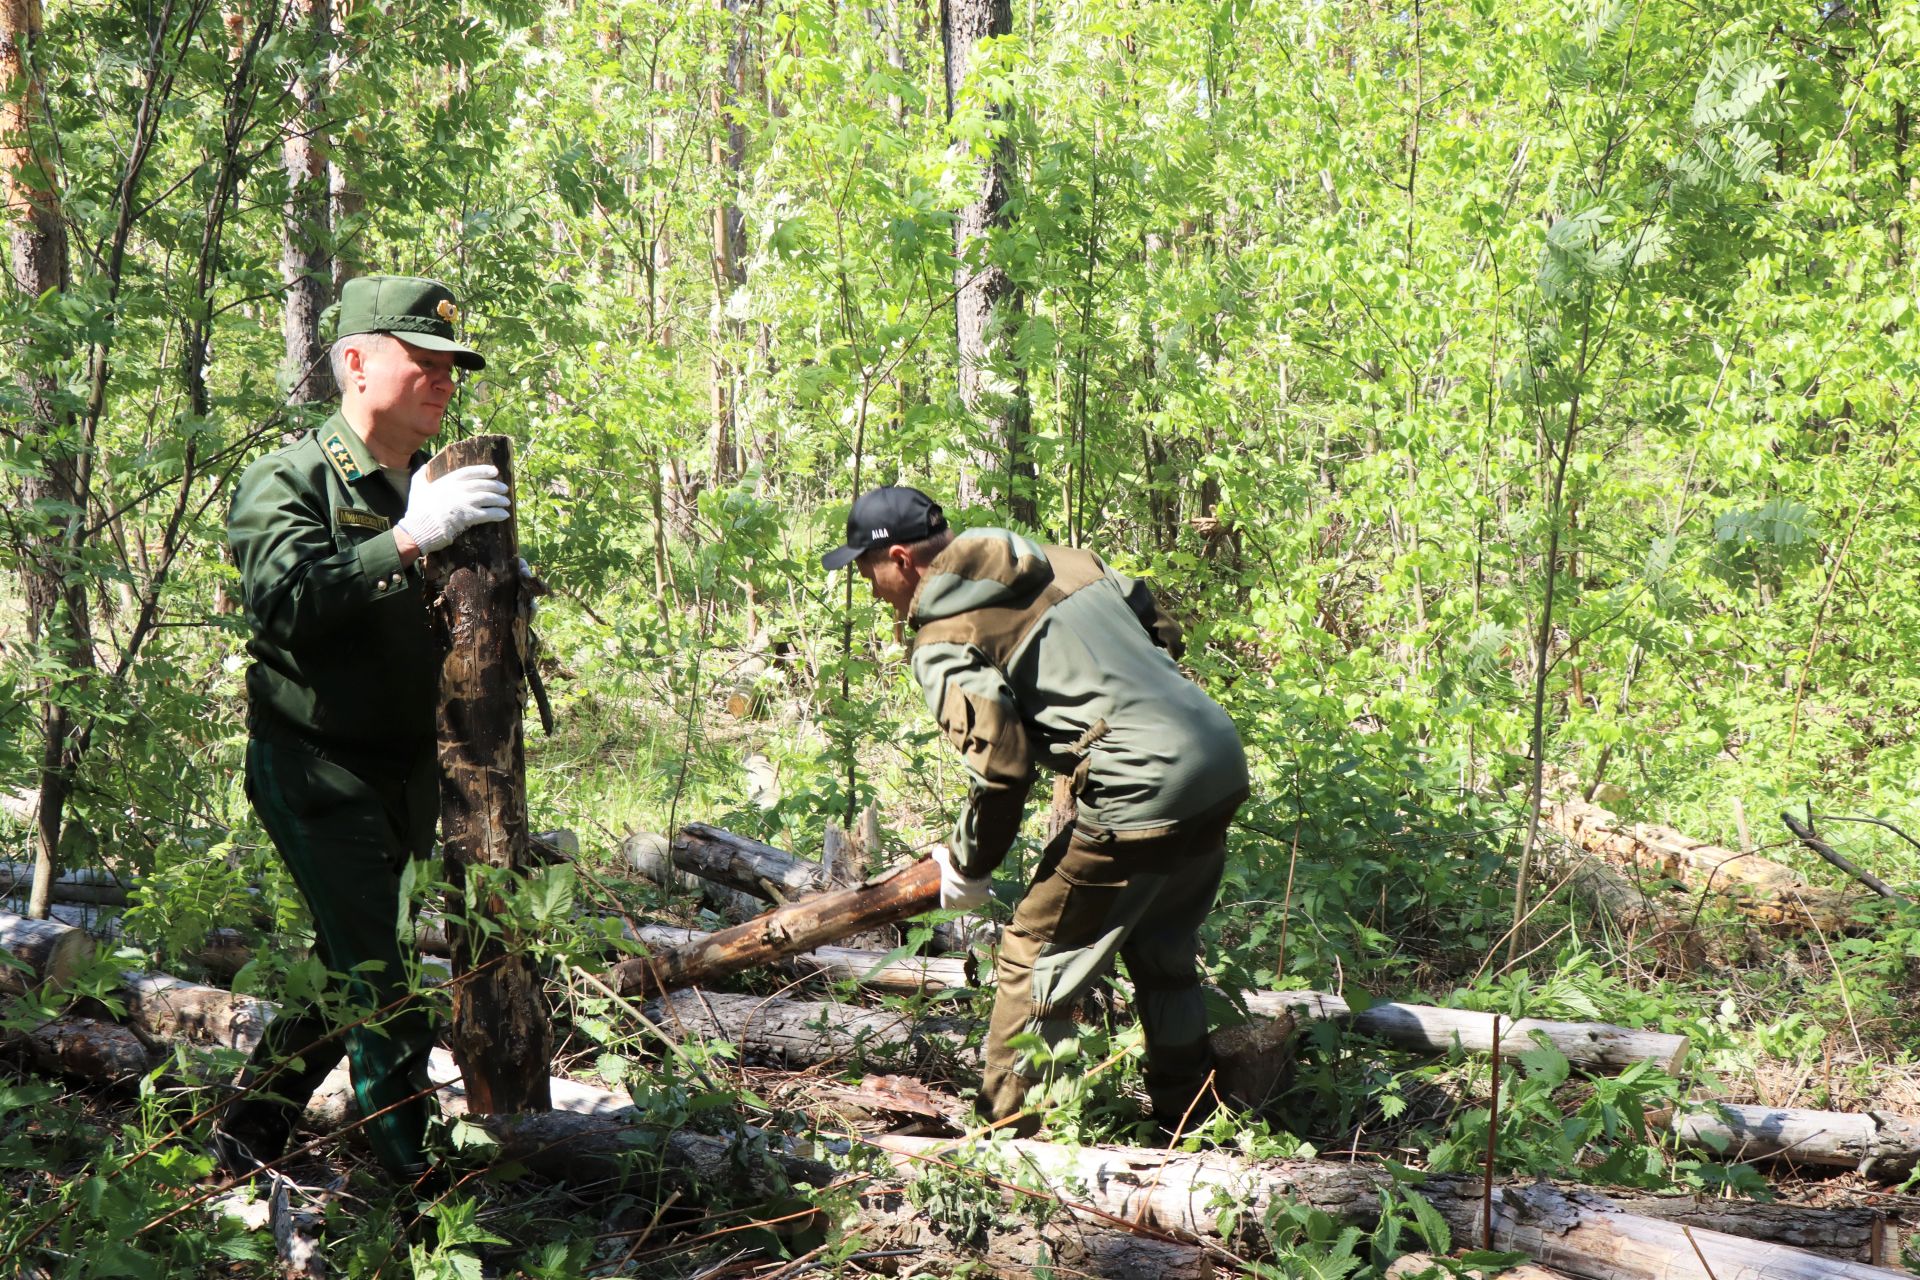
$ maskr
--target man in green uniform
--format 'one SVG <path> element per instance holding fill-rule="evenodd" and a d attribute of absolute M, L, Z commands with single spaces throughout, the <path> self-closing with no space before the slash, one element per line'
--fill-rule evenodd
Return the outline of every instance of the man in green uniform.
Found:
<path fill-rule="evenodd" d="M 1181 635 L 1143 584 L 1121 576 L 1088 551 L 1037 544 L 1004 529 L 979 528 L 955 536 L 938 506 L 916 489 L 888 486 L 858 497 L 848 519 L 847 544 L 823 558 L 829 570 L 855 562 L 874 592 L 915 630 L 909 659 L 932 712 L 965 763 L 971 788 L 949 844 L 934 849 L 942 870 L 942 906 L 977 907 L 1018 833 L 1036 765 L 1070 776 L 1078 820 L 1048 847 L 1001 940 L 980 1099 L 981 1112 L 1022 1135 L 1038 1129 L 1038 1118 L 1019 1114 L 1038 1073 L 1009 1043 L 1020 1033 L 1037 1033 L 1052 1045 L 1070 1037 L 1072 1008 L 1119 956 L 1133 983 L 1147 1051 L 1146 1081 L 1155 1120 L 1169 1128 L 1204 1114 L 1203 1091 L 1212 1065 L 1204 1000 L 1197 973 L 1198 930 L 1213 905 L 1224 867 L 1224 833 L 1248 790 L 1247 764 L 1237 732 L 1223 710 L 1177 669 Z"/>
<path fill-rule="evenodd" d="M 227 528 L 250 627 L 248 790 L 250 799 L 312 913 L 317 954 L 344 987 L 311 1004 L 281 1009 L 241 1079 L 243 1095 L 230 1105 L 216 1133 L 216 1150 L 235 1172 L 279 1157 L 312 1091 L 345 1053 L 368 1137 L 380 1162 L 397 1174 L 416 1175 L 428 1166 L 424 1143 L 430 1108 L 424 1070 L 433 1035 L 426 1012 L 410 999 L 398 933 L 403 911 L 399 875 L 432 844 L 438 809 L 435 718 L 438 677 L 419 560 L 474 525 L 508 518 L 506 488 L 490 465 L 463 468 L 430 482 L 413 474 L 427 461 L 420 447 L 438 432 L 455 387 L 454 368 L 483 369 L 483 358 L 453 337 L 459 311 L 452 293 L 436 280 L 385 276 L 351 279 L 342 290 L 332 360 L 341 406 L 316 432 L 251 464 L 238 485 Z"/>

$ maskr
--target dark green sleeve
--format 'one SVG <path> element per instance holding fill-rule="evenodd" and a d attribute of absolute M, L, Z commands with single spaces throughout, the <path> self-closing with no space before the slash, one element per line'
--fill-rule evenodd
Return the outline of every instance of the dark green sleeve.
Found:
<path fill-rule="evenodd" d="M 400 588 L 406 578 L 393 532 L 380 532 L 344 551 L 336 546 L 324 492 L 314 493 L 301 483 L 282 457 L 276 456 L 257 461 L 242 478 L 229 516 L 228 535 L 241 580 L 242 598 L 255 625 L 265 638 L 290 648 L 323 639 L 352 622 L 369 604 Z"/>
<path fill-rule="evenodd" d="M 1183 656 L 1185 647 L 1181 630 L 1178 624 L 1160 608 L 1157 601 L 1143 580 L 1133 579 L 1109 567 L 1106 571 L 1119 587 L 1129 606 L 1155 643 L 1177 660 Z"/>

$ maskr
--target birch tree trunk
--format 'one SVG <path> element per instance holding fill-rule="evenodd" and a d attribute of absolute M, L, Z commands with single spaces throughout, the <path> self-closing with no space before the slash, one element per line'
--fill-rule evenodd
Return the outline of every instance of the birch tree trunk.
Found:
<path fill-rule="evenodd" d="M 281 150 L 287 190 L 282 210 L 283 236 L 281 274 L 288 291 L 282 320 L 289 399 L 301 404 L 329 400 L 337 393 L 318 323 L 334 286 L 331 240 L 331 199 L 327 144 L 321 124 L 326 108 L 322 56 L 332 45 L 332 0 L 296 0 L 292 12 L 303 22 L 313 46 L 304 71 L 295 75 L 291 92 L 296 106 Z"/>
<path fill-rule="evenodd" d="M 1011 361 L 1011 339 L 1024 313 L 1025 297 L 1005 269 L 986 259 L 988 240 L 1011 223 L 1006 211 L 1010 179 L 1016 160 L 1011 135 L 1003 132 L 991 143 L 991 153 L 979 167 L 974 200 L 961 209 L 955 224 L 955 309 L 959 360 L 958 385 L 965 409 L 979 420 L 985 434 L 969 446 L 971 461 L 956 494 L 958 507 L 992 504 L 998 497 L 1013 520 L 1031 524 L 1035 519 L 1034 466 L 1024 453 L 1031 412 L 1024 376 Z M 942 11 L 947 116 L 950 122 L 981 41 L 1013 33 L 1011 0 L 945 0 Z M 998 120 L 998 110 L 989 110 L 989 121 Z"/>

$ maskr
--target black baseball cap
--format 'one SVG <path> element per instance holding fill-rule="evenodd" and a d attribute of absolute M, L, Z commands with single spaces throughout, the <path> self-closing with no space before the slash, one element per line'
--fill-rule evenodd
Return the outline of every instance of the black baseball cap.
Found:
<path fill-rule="evenodd" d="M 847 522 L 847 544 L 823 556 L 823 565 L 830 570 L 842 568 L 870 549 L 922 541 L 948 527 L 941 507 L 920 490 L 902 486 L 887 486 L 871 490 L 857 498 L 852 505 Z"/>

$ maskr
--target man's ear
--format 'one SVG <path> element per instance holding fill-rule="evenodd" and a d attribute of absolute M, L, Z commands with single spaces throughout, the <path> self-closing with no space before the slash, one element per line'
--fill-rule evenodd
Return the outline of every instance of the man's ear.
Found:
<path fill-rule="evenodd" d="M 887 548 L 887 556 L 903 574 L 911 575 L 917 567 L 912 548 L 902 544 L 895 544 Z"/>

